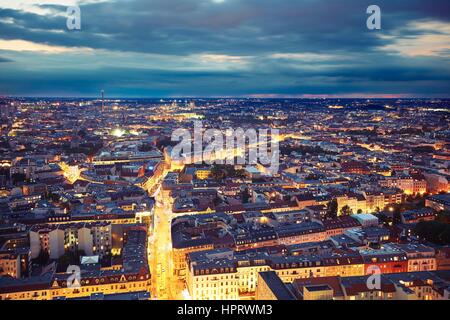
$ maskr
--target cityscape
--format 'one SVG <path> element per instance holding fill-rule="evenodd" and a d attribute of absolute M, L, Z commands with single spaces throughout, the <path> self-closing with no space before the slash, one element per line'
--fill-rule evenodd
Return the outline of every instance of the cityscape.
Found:
<path fill-rule="evenodd" d="M 376 99 L 108 99 L 103 91 L 97 99 L 3 99 L 1 131 L 1 207 L 0 299 L 53 299 L 300 300 L 334 299 L 353 300 L 440 300 L 449 298 L 450 264 L 449 128 L 448 99 Z M 230 164 L 215 157 L 211 164 L 192 162 L 190 158 L 177 159 L 171 151 L 176 144 L 171 137 L 174 130 L 181 127 L 193 130 L 193 121 L 200 120 L 205 128 L 276 128 L 280 163 L 277 173 L 262 165 Z M 79 278 L 67 271 L 70 266 L 78 266 Z M 248 157 L 249 150 L 232 154 L 233 158 Z M 380 276 L 379 284 L 368 285 L 368 278 Z"/>
<path fill-rule="evenodd" d="M 279 305 L 306 306 L 308 301 L 401 301 L 450 300 L 450 4 L 448 0 L 373 1 L 275 0 L 0 0 L 0 304 L 20 300 L 51 301 L 142 301 L 162 309 L 162 314 L 176 313 L 180 318 L 269 316 L 280 313 Z M 113 306 L 107 309 L 128 312 L 136 309 Z"/>

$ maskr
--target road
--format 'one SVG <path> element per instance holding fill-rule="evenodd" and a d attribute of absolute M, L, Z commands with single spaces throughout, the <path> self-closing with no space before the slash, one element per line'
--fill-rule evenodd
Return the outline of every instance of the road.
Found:
<path fill-rule="evenodd" d="M 149 251 L 149 263 L 152 276 L 152 296 L 160 300 L 183 300 L 183 294 L 184 284 L 173 275 L 171 236 L 171 222 L 173 215 L 169 200 L 163 198 L 163 193 L 160 187 L 155 193 L 155 202 L 154 219 L 155 219 L 153 236 L 150 238 Z"/>

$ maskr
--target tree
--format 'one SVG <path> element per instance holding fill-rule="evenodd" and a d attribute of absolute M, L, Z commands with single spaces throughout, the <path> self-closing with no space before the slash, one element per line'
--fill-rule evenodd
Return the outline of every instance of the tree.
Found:
<path fill-rule="evenodd" d="M 141 145 L 138 148 L 138 150 L 141 152 L 145 152 L 152 151 L 154 148 L 154 146 L 150 144 L 146 143 L 145 145 L 145 143 Z"/>
<path fill-rule="evenodd" d="M 60 257 L 59 258 L 57 262 L 57 271 L 60 272 L 64 272 L 66 269 L 67 271 L 68 266 L 72 264 L 73 260 L 73 259 L 69 252 L 66 252 L 65 254 Z"/>
<path fill-rule="evenodd" d="M 168 137 L 166 136 L 161 138 L 156 141 L 156 146 L 159 150 L 163 150 L 164 148 L 168 146 L 172 146 L 172 147 L 176 145 L 177 143 L 176 141 L 172 141 L 171 138 L 171 137 Z"/>
<path fill-rule="evenodd" d="M 450 224 L 450 211 L 440 211 L 437 215 L 436 219 L 437 221 L 445 223 Z"/>
<path fill-rule="evenodd" d="M 60 258 L 59 256 L 57 267 L 58 272 L 65 272 L 67 269 L 69 265 L 78 265 L 79 263 L 80 256 L 86 255 L 84 254 L 86 253 L 82 250 L 76 251 L 78 252 L 66 251 Z"/>
<path fill-rule="evenodd" d="M 384 213 L 377 213 L 377 216 L 380 222 L 380 224 L 384 225 L 386 227 L 390 227 L 388 226 L 392 225 L 392 218 Z"/>
<path fill-rule="evenodd" d="M 220 181 L 224 179 L 225 177 L 225 173 L 223 167 L 223 166 L 218 165 L 214 165 L 211 170 L 211 176 L 216 180 Z"/>
<path fill-rule="evenodd" d="M 352 214 L 353 212 L 351 208 L 347 205 L 346 205 L 340 209 L 342 210 L 340 211 L 341 215 L 346 216 L 348 216 Z"/>
<path fill-rule="evenodd" d="M 448 224 L 437 221 L 420 221 L 415 227 L 413 231 L 416 235 L 425 240 L 433 243 L 438 244 L 446 245 L 450 244 L 450 225 Z"/>
<path fill-rule="evenodd" d="M 60 196 L 57 194 L 50 192 L 49 191 L 48 196 L 47 198 L 52 201 L 55 202 L 59 202 L 60 200 Z"/>
<path fill-rule="evenodd" d="M 11 175 L 11 177 L 14 185 L 15 184 L 19 182 L 25 182 L 26 180 L 26 175 L 22 173 L 15 173 Z"/>
<path fill-rule="evenodd" d="M 237 169 L 239 170 L 235 170 L 234 176 L 237 178 L 245 178 L 246 174 L 245 175 L 245 170 L 241 169 Z"/>
<path fill-rule="evenodd" d="M 77 134 L 79 134 L 77 135 L 84 139 L 85 137 L 86 139 L 87 133 L 85 129 L 80 129 L 82 130 L 79 130 Z"/>
<path fill-rule="evenodd" d="M 333 198 L 327 205 L 327 209 L 326 218 L 331 219 L 337 218 L 338 207 L 338 203 L 336 198 Z"/>
<path fill-rule="evenodd" d="M 41 249 L 37 258 L 33 260 L 35 261 L 34 262 L 41 266 L 43 266 L 47 264 L 49 260 L 49 255 L 47 251 Z"/>
<path fill-rule="evenodd" d="M 358 214 L 362 214 L 363 213 L 362 209 L 358 209 L 357 212 Z"/>
<path fill-rule="evenodd" d="M 395 225 L 400 224 L 402 223 L 402 219 L 401 208 L 400 206 L 396 206 L 394 207 L 393 216 L 393 222 Z"/>
<path fill-rule="evenodd" d="M 249 201 L 251 197 L 250 193 L 248 188 L 245 188 L 241 193 L 242 198 L 242 202 L 245 203 L 249 203 Z"/>
<path fill-rule="evenodd" d="M 211 176 L 216 180 L 220 181 L 226 178 L 241 178 L 245 177 L 245 171 L 241 169 L 237 170 L 235 169 L 233 165 L 224 165 L 214 164 L 211 170 Z"/>

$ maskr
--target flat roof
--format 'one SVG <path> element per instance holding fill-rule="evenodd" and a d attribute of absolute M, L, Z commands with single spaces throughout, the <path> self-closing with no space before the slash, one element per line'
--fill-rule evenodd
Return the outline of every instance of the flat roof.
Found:
<path fill-rule="evenodd" d="M 277 298 L 279 300 L 296 300 L 295 296 L 292 293 L 282 281 L 276 273 L 276 272 L 272 271 L 268 271 L 266 272 L 260 272 L 260 274 L 261 278 L 265 281 L 270 289 Z"/>

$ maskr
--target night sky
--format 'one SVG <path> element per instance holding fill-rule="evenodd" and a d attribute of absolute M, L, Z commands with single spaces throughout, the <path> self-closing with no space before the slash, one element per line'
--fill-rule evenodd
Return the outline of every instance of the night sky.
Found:
<path fill-rule="evenodd" d="M 77 0 L 0 0 L 0 95 L 27 96 L 97 96 L 103 88 L 109 97 L 212 97 L 216 96 L 295 97 L 347 96 L 400 97 L 406 96 L 427 97 L 450 97 L 450 0 L 369 0 L 104 0 L 77 1 L 81 8 L 81 31 L 69 31 L 66 27 L 66 8 Z M 368 30 L 366 26 L 366 8 L 372 4 L 380 5 L 382 13 L 382 30 Z"/>

